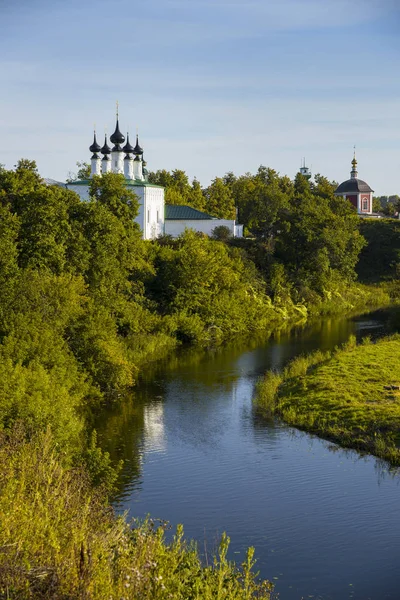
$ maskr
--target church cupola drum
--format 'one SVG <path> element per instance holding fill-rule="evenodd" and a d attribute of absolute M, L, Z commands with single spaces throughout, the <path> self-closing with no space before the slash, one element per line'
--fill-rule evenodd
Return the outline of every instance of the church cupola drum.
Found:
<path fill-rule="evenodd" d="M 352 169 L 350 173 L 350 178 L 339 185 L 335 191 L 335 196 L 341 196 L 349 201 L 360 215 L 367 215 L 372 214 L 372 207 L 373 191 L 366 182 L 358 178 L 357 161 L 354 151 L 352 163 Z"/>
<path fill-rule="evenodd" d="M 117 173 L 124 174 L 123 157 L 123 150 L 121 146 L 125 141 L 125 137 L 121 132 L 119 128 L 119 124 L 118 105 L 117 106 L 116 121 L 116 125 L 114 133 L 110 137 L 110 141 L 114 145 L 111 152 L 112 166 L 112 172 Z"/>
<path fill-rule="evenodd" d="M 111 171 L 111 159 L 110 157 L 111 153 L 111 149 L 107 142 L 107 134 L 105 134 L 105 141 L 103 146 L 101 149 L 101 153 L 103 154 L 102 163 L 102 173 L 107 173 Z"/>
<path fill-rule="evenodd" d="M 96 175 L 100 175 L 101 171 L 101 159 L 98 154 L 101 150 L 100 146 L 97 142 L 96 135 L 96 131 L 94 131 L 94 139 L 92 144 L 89 148 L 90 152 L 92 152 L 91 163 L 91 176 Z"/>
<path fill-rule="evenodd" d="M 134 150 L 133 146 L 129 143 L 129 133 L 127 133 L 127 141 L 125 145 L 122 149 L 125 154 L 124 163 L 124 172 L 125 178 L 130 180 L 134 179 L 133 160 L 132 154 Z"/>

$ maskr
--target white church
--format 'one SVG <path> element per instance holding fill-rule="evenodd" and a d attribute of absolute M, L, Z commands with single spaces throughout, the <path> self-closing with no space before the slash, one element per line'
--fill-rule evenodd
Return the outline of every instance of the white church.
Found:
<path fill-rule="evenodd" d="M 91 154 L 91 178 L 95 175 L 101 175 L 110 172 L 124 175 L 127 187 L 136 193 L 139 199 L 139 212 L 136 220 L 141 229 L 144 239 L 154 239 L 162 235 L 167 234 L 177 237 L 187 228 L 211 235 L 214 228 L 223 225 L 228 227 L 233 237 L 243 237 L 243 226 L 237 225 L 234 220 L 219 219 L 188 206 L 165 205 L 164 188 L 149 182 L 147 176 L 146 164 L 143 159 L 143 150 L 136 135 L 136 146 L 131 146 L 128 133 L 126 139 L 119 129 L 118 110 L 114 132 L 110 137 L 112 148 L 108 145 L 107 134 L 102 147 L 98 144 L 95 131 L 93 142 L 89 148 Z M 66 188 L 75 192 L 85 201 L 89 200 L 89 190 L 90 180 L 84 179 L 64 184 Z"/>

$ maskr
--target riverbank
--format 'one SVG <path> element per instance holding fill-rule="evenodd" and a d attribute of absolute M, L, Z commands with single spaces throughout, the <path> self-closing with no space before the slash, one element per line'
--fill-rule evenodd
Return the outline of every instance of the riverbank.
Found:
<path fill-rule="evenodd" d="M 28 441 L 22 428 L 17 427 L 11 433 L 0 435 L 0 513 L 1 517 L 0 540 L 0 597 L 11 599 L 83 598 L 97 600 L 146 599 L 157 600 L 171 598 L 175 600 L 204 599 L 248 600 L 255 598 L 270 600 L 272 585 L 266 581 L 260 583 L 252 572 L 254 549 L 250 548 L 240 568 L 226 559 L 230 539 L 223 535 L 216 555 L 209 566 L 202 565 L 195 544 L 183 540 L 183 528 L 179 526 L 172 542 L 168 544 L 163 538 L 167 523 L 134 522 L 132 527 L 122 518 L 117 518 L 107 506 L 102 490 L 94 490 L 84 469 L 68 469 L 62 465 L 58 447 L 50 432 L 36 434 Z"/>
<path fill-rule="evenodd" d="M 367 452 L 384 459 L 395 465 L 400 465 L 400 336 L 396 334 L 373 343 L 367 337 L 357 346 L 354 336 L 341 348 L 331 352 L 317 352 L 294 359 L 281 374 L 271 371 L 257 384 L 255 406 L 266 415 L 279 415 L 286 423 L 336 442 L 343 446 Z"/>

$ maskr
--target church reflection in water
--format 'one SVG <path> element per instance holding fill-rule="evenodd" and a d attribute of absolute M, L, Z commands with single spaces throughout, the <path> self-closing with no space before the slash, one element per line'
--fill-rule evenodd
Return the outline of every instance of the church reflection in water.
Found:
<path fill-rule="evenodd" d="M 166 440 L 164 420 L 164 404 L 160 401 L 158 402 L 149 404 L 144 406 L 143 417 L 144 422 L 143 443 L 143 453 L 152 452 L 163 452 L 166 448 Z"/>

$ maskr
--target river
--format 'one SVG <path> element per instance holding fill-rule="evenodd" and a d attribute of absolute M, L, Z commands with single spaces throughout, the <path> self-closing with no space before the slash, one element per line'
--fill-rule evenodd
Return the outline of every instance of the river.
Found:
<path fill-rule="evenodd" d="M 143 517 L 149 513 L 154 517 L 168 520 L 172 526 L 183 522 L 187 538 L 195 538 L 206 561 L 213 553 L 220 535 L 225 530 L 231 538 L 230 558 L 241 563 L 247 546 L 255 546 L 259 577 L 271 579 L 281 600 L 383 600 L 400 598 L 400 475 L 372 456 L 363 456 L 289 427 L 277 420 L 267 421 L 256 414 L 252 407 L 252 396 L 257 378 L 270 368 L 280 369 L 294 356 L 317 348 L 328 349 L 346 341 L 350 334 L 378 336 L 399 329 L 398 311 L 387 310 L 347 319 L 329 319 L 276 334 L 267 340 L 254 339 L 213 352 L 184 352 L 148 369 L 133 396 L 103 412 L 97 426 L 102 445 L 108 449 L 114 459 L 123 458 L 125 462 L 115 503 L 117 511 L 129 511 L 130 516 Z"/>

